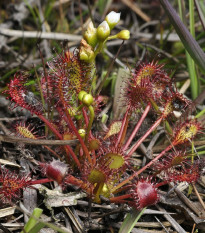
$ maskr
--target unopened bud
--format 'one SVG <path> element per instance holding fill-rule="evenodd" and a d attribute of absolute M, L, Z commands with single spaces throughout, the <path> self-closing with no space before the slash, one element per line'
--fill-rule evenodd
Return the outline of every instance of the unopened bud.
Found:
<path fill-rule="evenodd" d="M 82 90 L 82 91 L 79 92 L 78 97 L 78 98 L 81 102 L 83 98 L 83 96 L 87 94 L 87 92 L 86 92 Z"/>
<path fill-rule="evenodd" d="M 93 102 L 94 100 L 92 95 L 91 94 L 87 94 L 83 96 L 82 103 L 87 106 L 90 106 Z"/>
<path fill-rule="evenodd" d="M 84 138 L 86 134 L 86 133 L 85 129 L 79 129 L 78 132 L 82 139 L 83 138 Z"/>
<path fill-rule="evenodd" d="M 105 21 L 104 21 L 98 26 L 97 31 L 97 36 L 100 41 L 104 41 L 110 34 L 110 28 L 107 22 Z"/>
<path fill-rule="evenodd" d="M 87 62 L 91 62 L 94 58 L 94 53 L 91 46 L 83 39 L 81 41 L 79 56 L 80 56 L 80 60 Z"/>
<path fill-rule="evenodd" d="M 124 30 L 120 31 L 117 35 L 117 37 L 118 39 L 127 40 L 130 38 L 130 34 L 129 30 Z"/>
<path fill-rule="evenodd" d="M 87 43 L 93 47 L 93 49 L 96 45 L 98 41 L 97 36 L 97 29 L 95 28 L 94 27 L 92 22 L 90 22 L 87 28 L 87 29 L 84 34 L 84 38 L 87 42 Z"/>
<path fill-rule="evenodd" d="M 111 31 L 117 24 L 120 20 L 120 14 L 122 13 L 117 13 L 113 11 L 111 11 L 106 17 L 105 19 L 107 22 L 110 28 Z"/>

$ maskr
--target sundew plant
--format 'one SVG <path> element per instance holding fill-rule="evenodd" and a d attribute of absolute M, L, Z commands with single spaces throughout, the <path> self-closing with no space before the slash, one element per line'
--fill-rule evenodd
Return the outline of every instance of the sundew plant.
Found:
<path fill-rule="evenodd" d="M 137 66 L 132 68 L 121 97 L 126 108 L 125 114 L 113 122 L 110 116 L 107 131 L 103 131 L 97 118 L 101 112 L 102 106 L 106 105 L 105 97 L 97 93 L 93 85 L 96 75 L 96 57 L 102 50 L 108 40 L 120 39 L 129 40 L 129 30 L 123 30 L 115 35 L 111 35 L 112 30 L 120 20 L 120 13 L 110 12 L 102 23 L 96 28 L 90 23 L 85 32 L 79 47 L 72 52 L 65 49 L 52 60 L 47 62 L 47 66 L 42 73 L 39 90 L 42 94 L 42 98 L 32 92 L 30 85 L 27 85 L 29 74 L 23 71 L 17 72 L 11 80 L 5 93 L 13 103 L 13 108 L 18 106 L 29 111 L 39 118 L 39 122 L 44 122 L 45 132 L 39 135 L 35 124 L 29 124 L 25 120 L 16 124 L 15 129 L 17 136 L 33 140 L 50 138 L 61 140 L 75 140 L 75 144 L 71 145 L 55 146 L 44 146 L 50 155 L 50 161 L 38 161 L 38 165 L 41 172 L 41 178 L 33 177 L 31 173 L 24 177 L 3 167 L 0 171 L 0 200 L 2 204 L 11 204 L 21 198 L 22 190 L 35 184 L 41 184 L 55 181 L 62 187 L 62 192 L 68 192 L 68 185 L 76 186 L 86 193 L 89 200 L 96 203 L 101 203 L 103 197 L 112 203 L 125 203 L 130 206 L 139 209 L 155 204 L 160 200 L 159 189 L 171 182 L 175 183 L 182 182 L 195 183 L 200 177 L 204 163 L 191 148 L 193 139 L 203 132 L 203 125 L 195 116 L 187 114 L 183 120 L 178 120 L 175 113 L 187 111 L 193 102 L 178 91 L 173 80 L 162 64 L 156 59 L 149 62 L 142 62 Z M 133 165 L 132 159 L 139 147 L 148 137 L 152 138 L 159 126 L 163 126 L 170 143 L 162 151 L 141 167 Z M 152 122 L 139 137 L 139 131 L 146 119 L 152 117 Z"/>

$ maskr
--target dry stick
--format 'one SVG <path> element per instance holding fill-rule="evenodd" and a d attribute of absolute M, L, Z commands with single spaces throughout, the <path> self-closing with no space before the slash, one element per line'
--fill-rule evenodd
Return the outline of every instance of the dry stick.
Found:
<path fill-rule="evenodd" d="M 110 74 L 113 67 L 115 61 L 119 54 L 122 47 L 124 43 L 124 42 L 123 40 L 117 52 L 110 65 L 106 74 L 106 75 L 100 85 L 96 93 L 96 96 L 100 94 L 99 93 L 101 92 L 101 88 L 102 89 L 104 84 L 106 80 Z"/>
<path fill-rule="evenodd" d="M 0 27 L 0 34 L 7 36 L 10 36 L 20 38 L 38 38 L 45 39 L 62 40 L 75 41 L 79 41 L 83 38 L 82 37 L 81 35 L 75 35 L 63 33 L 44 32 L 36 31 L 29 31 L 15 30 L 3 28 Z"/>
<path fill-rule="evenodd" d="M 15 136 L 5 135 L 0 135 L 0 141 L 2 142 L 17 143 L 21 143 L 33 145 L 53 145 L 57 146 L 72 145 L 76 145 L 78 141 L 79 140 L 52 140 L 38 139 L 20 138 Z"/>
<path fill-rule="evenodd" d="M 198 199 L 203 208 L 205 209 L 205 205 L 199 193 L 198 194 L 198 190 L 196 188 L 195 184 L 192 184 L 193 188 Z"/>
<path fill-rule="evenodd" d="M 140 119 L 135 127 L 135 128 L 127 141 L 123 148 L 124 151 L 127 149 L 135 136 L 144 120 L 148 113 L 151 107 L 151 104 L 148 104 L 143 113 Z"/>
<path fill-rule="evenodd" d="M 149 22 L 151 20 L 149 16 L 143 12 L 141 10 L 135 3 L 135 1 L 132 2 L 131 0 L 123 0 L 121 1 L 131 9 L 144 20 L 147 22 Z"/>
<path fill-rule="evenodd" d="M 193 228 L 191 233 L 195 233 L 194 232 L 196 225 L 194 222 Z"/>

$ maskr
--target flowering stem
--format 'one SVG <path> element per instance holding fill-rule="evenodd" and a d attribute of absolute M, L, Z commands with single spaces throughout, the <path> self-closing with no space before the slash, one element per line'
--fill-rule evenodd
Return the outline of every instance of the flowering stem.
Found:
<path fill-rule="evenodd" d="M 91 130 L 92 125 L 95 115 L 94 108 L 90 105 L 88 108 L 90 112 L 89 124 L 88 125 L 86 134 L 85 139 L 85 144 L 88 144 L 88 140 L 89 134 Z"/>
<path fill-rule="evenodd" d="M 135 127 L 135 128 L 127 141 L 123 148 L 124 151 L 127 150 L 127 149 L 135 136 L 144 120 L 148 113 L 151 107 L 151 104 L 148 104 L 143 113 L 140 119 Z"/>
<path fill-rule="evenodd" d="M 71 127 L 78 139 L 79 140 L 85 154 L 90 164 L 92 165 L 92 160 L 90 156 L 89 152 L 83 140 L 78 132 L 78 131 L 75 126 L 68 112 L 69 111 L 65 111 L 66 113 L 66 117 L 65 119 L 66 121 Z"/>
<path fill-rule="evenodd" d="M 128 156 L 131 156 L 136 150 L 140 145 L 150 134 L 150 133 L 154 131 L 161 122 L 163 118 L 161 116 L 150 128 L 137 142 L 131 149 L 128 154 Z"/>

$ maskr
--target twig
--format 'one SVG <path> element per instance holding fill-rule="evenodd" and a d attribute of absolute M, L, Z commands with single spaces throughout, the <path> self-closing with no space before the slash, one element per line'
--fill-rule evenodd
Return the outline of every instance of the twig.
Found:
<path fill-rule="evenodd" d="M 199 194 L 197 189 L 196 188 L 195 184 L 192 184 L 193 188 L 198 199 L 203 208 L 205 209 L 205 205 L 200 195 Z"/>
<path fill-rule="evenodd" d="M 163 216 L 170 222 L 170 223 L 175 230 L 179 233 L 186 233 L 186 232 L 175 219 L 170 216 L 170 215 L 167 214 Z M 159 210 L 162 211 L 166 212 L 166 210 L 164 208 L 160 207 L 158 206 L 160 205 L 156 205 Z"/>
<path fill-rule="evenodd" d="M 14 30 L 0 27 L 0 34 L 7 36 L 9 36 L 19 38 L 39 38 L 43 39 L 62 40 L 66 40 L 76 42 L 80 41 L 82 37 L 81 35 L 77 35 L 62 33 L 48 32 L 32 31 L 28 31 Z M 175 42 L 180 41 L 180 40 L 177 34 L 175 33 L 170 33 L 166 32 L 162 34 L 164 35 L 158 34 L 156 34 L 155 38 L 156 40 L 167 39 L 167 41 Z M 153 34 L 151 33 L 147 33 L 137 32 L 133 39 L 137 39 L 142 38 L 149 39 L 153 38 Z M 117 45 L 121 44 L 121 40 L 114 40 L 116 41 L 111 41 L 107 43 L 107 46 L 114 44 Z"/>
<path fill-rule="evenodd" d="M 196 225 L 194 222 L 192 232 L 190 233 L 194 233 L 194 232 Z"/>
<path fill-rule="evenodd" d="M 17 143 L 21 143 L 33 145 L 60 145 L 74 145 L 78 142 L 77 138 L 76 140 L 50 140 L 40 139 L 42 140 L 36 139 L 20 138 L 15 136 L 1 135 L 0 136 L 0 141 L 4 142 Z"/>
<path fill-rule="evenodd" d="M 48 32 L 32 31 L 26 31 L 16 30 L 8 29 L 0 27 L 0 34 L 7 36 L 11 36 L 19 38 L 38 38 L 45 39 L 62 40 L 75 41 L 80 41 L 82 37 L 81 35 L 76 35 L 61 33 Z"/>

